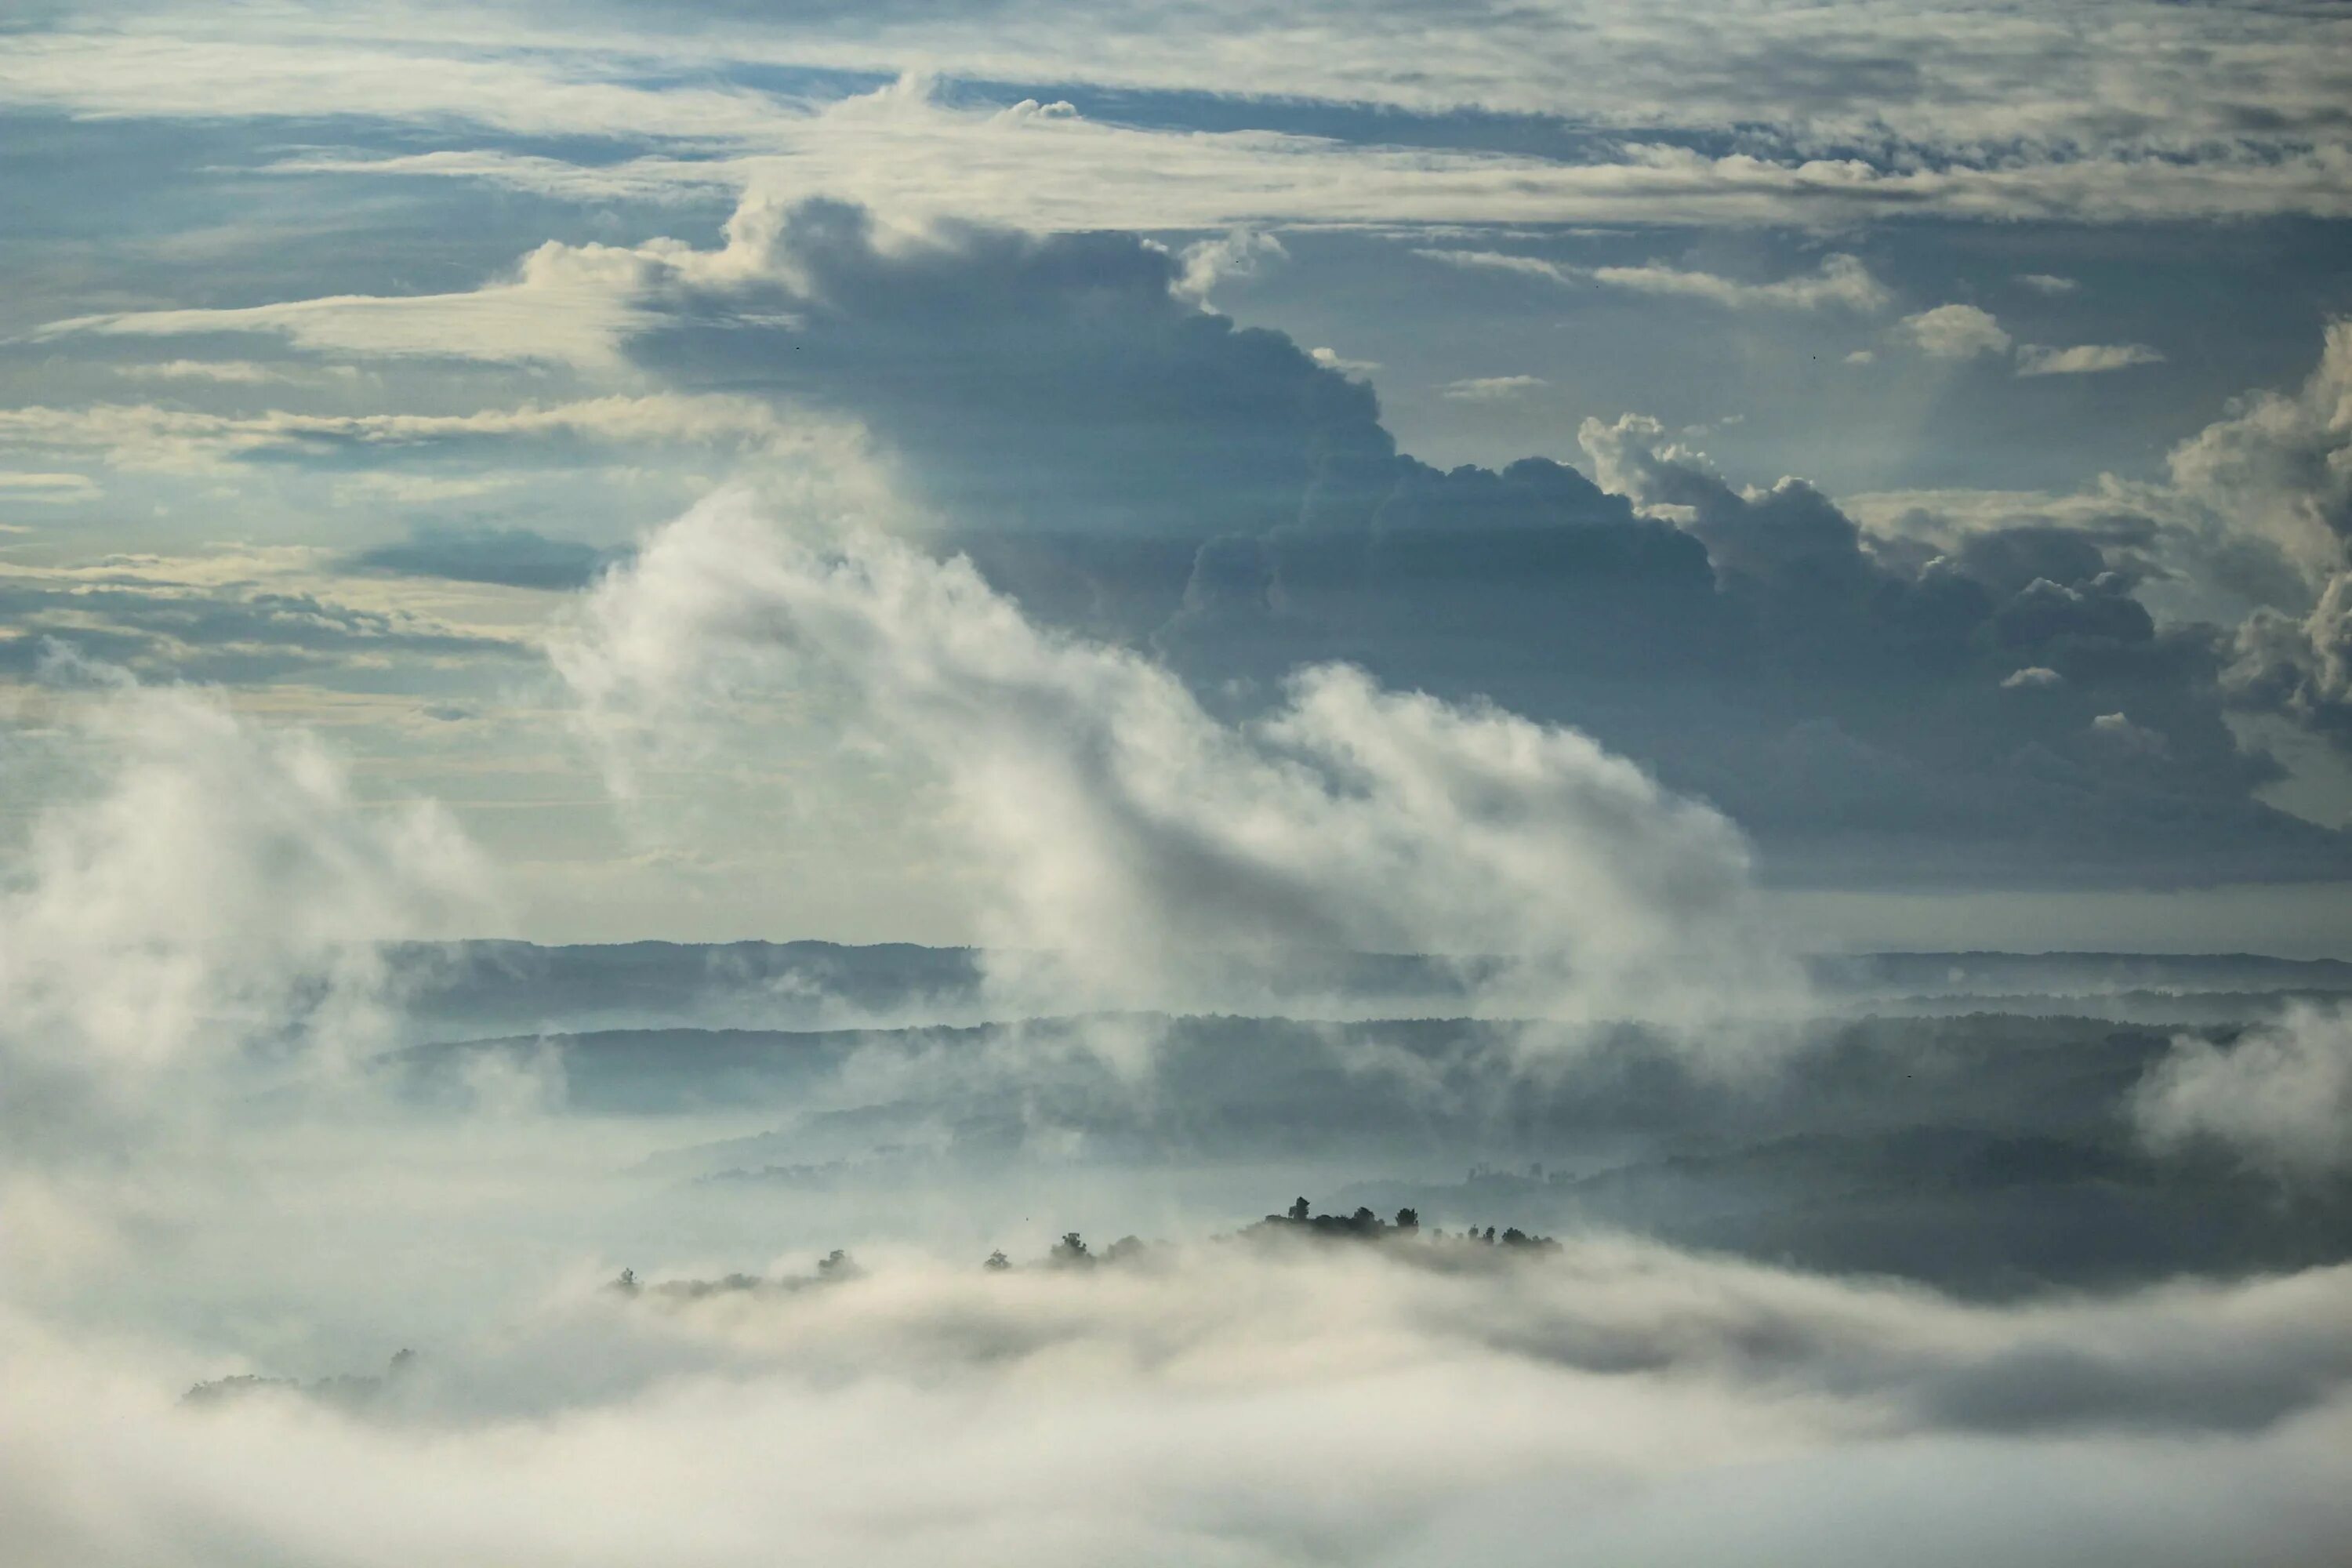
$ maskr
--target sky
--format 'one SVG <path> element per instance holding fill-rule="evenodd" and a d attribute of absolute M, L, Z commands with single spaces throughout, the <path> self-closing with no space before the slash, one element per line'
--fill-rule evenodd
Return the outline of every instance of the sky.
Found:
<path fill-rule="evenodd" d="M 2347 1559 L 2352 1446 L 2352 9 L 2332 4 L 1895 0 L 0 0 L 0 1562 L 32 1568 L 587 1564 L 2122 1563 L 2297 1567 Z"/>
<path fill-rule="evenodd" d="M 233 714 L 318 735 L 371 814 L 445 811 L 488 867 L 468 929 L 537 939 L 1082 940 L 1108 906 L 1059 902 L 1053 839 L 1110 811 L 1087 760 L 1108 754 L 1120 812 L 1188 791 L 1201 820 L 1154 819 L 1190 847 L 1358 832 L 1282 794 L 1307 767 L 1328 800 L 1388 802 L 1412 827 L 1366 885 L 1486 874 L 1428 815 L 1402 751 L 1361 781 L 1363 725 L 1458 724 L 1481 745 L 1573 748 L 1593 790 L 1650 800 L 1615 862 L 1579 848 L 1557 886 L 1724 876 L 1801 945 L 2352 952 L 2352 19 L 2325 5 L 1472 5 L 811 4 L 16 5 L 0 28 L 0 723 L 9 851 L 106 765 L 85 715 L 131 682 L 205 687 Z M 1387 921 L 1325 917 L 1352 895 L 1289 865 L 1295 907 L 1244 887 L 1222 904 L 1368 944 L 1510 945 L 1465 890 Z M 1020 669 L 950 670 L 960 615 Z M 828 633 L 748 629 L 824 605 Z"/>

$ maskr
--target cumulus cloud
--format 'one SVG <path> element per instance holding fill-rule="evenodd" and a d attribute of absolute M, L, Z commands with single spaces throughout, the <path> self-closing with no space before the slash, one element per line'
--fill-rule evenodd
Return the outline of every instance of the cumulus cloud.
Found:
<path fill-rule="evenodd" d="M 1912 346 L 1933 358 L 1960 360 L 2008 353 L 2012 339 L 1990 313 L 1972 305 L 1949 303 L 1903 318 L 1897 332 Z"/>
<path fill-rule="evenodd" d="M 2226 1046 L 2185 1035 L 2137 1086 L 2133 1100 L 2134 1119 L 2142 1137 L 2160 1152 L 2218 1144 L 2252 1166 L 2285 1179 L 2316 1178 L 2352 1167 L 2352 1013 L 2298 1005 L 2281 1022 L 2252 1026 Z"/>
<path fill-rule="evenodd" d="M 2331 577 L 2308 616 L 2299 617 L 2267 608 L 2258 609 L 2240 627 L 2235 637 L 2235 657 L 2221 673 L 2224 689 L 2244 706 L 2282 713 L 2318 733 L 2352 746 L 2352 572 Z"/>
<path fill-rule="evenodd" d="M 2059 348 L 2030 343 L 2019 345 L 2016 352 L 2017 374 L 2022 377 L 2101 374 L 2132 367 L 2164 363 L 2165 357 L 2159 351 L 2144 344 L 2087 344 Z"/>
<path fill-rule="evenodd" d="M 2080 287 L 2078 280 L 2063 276 L 2043 273 L 2025 273 L 2017 276 L 2016 282 L 2037 293 L 2053 297 L 2074 293 Z"/>
<path fill-rule="evenodd" d="M 841 681 L 868 727 L 944 777 L 957 829 L 985 860 L 990 946 L 1067 955 L 1056 983 L 1079 994 L 1131 998 L 1160 993 L 1157 978 L 1189 950 L 1223 951 L 1266 965 L 1298 949 L 1492 954 L 1517 961 L 1515 1003 L 1576 1016 L 1769 1006 L 1786 974 L 1751 923 L 1746 846 L 1735 826 L 1572 731 L 1380 688 L 1357 669 L 1329 665 L 1297 671 L 1265 716 L 1239 726 L 1213 719 L 1169 670 L 1136 654 L 1039 630 L 961 560 L 941 563 L 871 531 L 827 544 L 773 524 L 743 495 L 708 501 L 647 541 L 635 562 L 606 577 L 556 658 L 600 732 L 627 739 L 677 721 L 697 699 L 778 679 Z"/>
<path fill-rule="evenodd" d="M 2321 359 L 2302 387 L 2294 392 L 2255 391 L 2242 397 L 2231 413 L 2173 449 L 2168 460 L 2173 483 L 2234 529 L 2247 531 L 2284 550 L 2316 587 L 2352 562 L 2346 551 L 2352 537 L 2352 321 L 2338 321 L 2326 329 Z"/>
<path fill-rule="evenodd" d="M 1237 227 L 1223 237 L 1193 243 L 1179 253 L 1182 267 L 1177 286 L 1181 291 L 1203 301 L 1220 281 L 1229 279 L 1246 279 L 1289 258 L 1287 252 L 1275 235 Z"/>

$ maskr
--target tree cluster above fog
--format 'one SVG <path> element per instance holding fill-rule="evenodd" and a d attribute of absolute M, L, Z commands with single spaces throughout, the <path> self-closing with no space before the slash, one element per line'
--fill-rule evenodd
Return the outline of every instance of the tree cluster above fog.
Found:
<path fill-rule="evenodd" d="M 1801 479 L 1743 490 L 1643 418 L 1587 423 L 1580 440 L 1601 483 L 1549 458 L 1443 472 L 1398 451 L 1371 390 L 1271 331 L 1241 328 L 1186 296 L 1182 258 L 1134 235 L 1025 236 L 971 226 L 886 242 L 861 209 L 814 203 L 738 216 L 727 268 L 709 268 L 653 290 L 630 350 L 641 364 L 687 386 L 754 391 L 854 416 L 877 434 L 986 574 L 1046 621 L 1151 647 L 1202 689 L 1248 706 L 1299 663 L 1344 658 L 1387 683 L 1574 724 L 1722 806 L 1760 837 L 1771 867 L 1826 880 L 2203 881 L 2352 873 L 2352 842 L 2253 798 L 2280 771 L 2266 752 L 2242 750 L 2225 721 L 2234 706 L 2335 728 L 2328 635 L 2292 605 L 2235 628 L 2158 623 L 2141 599 L 2179 526 L 2120 501 L 2093 522 L 2037 521 L 1967 531 L 1941 549 L 1872 532 Z M 2214 427 L 2200 442 L 2236 456 L 2177 466 L 2184 478 L 2269 471 L 2254 459 L 2296 433 Z M 2237 553 L 2279 548 L 2250 521 Z"/>

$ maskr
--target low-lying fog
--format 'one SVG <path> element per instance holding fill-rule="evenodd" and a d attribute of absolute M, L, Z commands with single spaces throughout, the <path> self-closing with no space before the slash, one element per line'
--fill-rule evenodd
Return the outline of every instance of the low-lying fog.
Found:
<path fill-rule="evenodd" d="M 733 501 L 675 524 L 594 595 L 565 666 L 626 775 L 652 721 L 803 659 L 938 775 L 990 886 L 995 947 L 547 948 L 431 940 L 493 918 L 495 881 L 440 812 L 361 810 L 332 756 L 189 693 L 100 681 L 82 704 L 91 787 L 37 823 L 0 902 L 0 1558 L 26 1564 L 1733 1562 L 2315 1563 L 2352 1542 L 2352 1035 L 2342 965 L 1972 954 L 1812 962 L 1779 950 L 1755 916 L 1738 830 L 1573 734 L 1314 672 L 1265 722 L 1227 725 L 1140 657 L 1038 634 L 969 573 L 871 540 L 827 553 L 773 537 Z"/>

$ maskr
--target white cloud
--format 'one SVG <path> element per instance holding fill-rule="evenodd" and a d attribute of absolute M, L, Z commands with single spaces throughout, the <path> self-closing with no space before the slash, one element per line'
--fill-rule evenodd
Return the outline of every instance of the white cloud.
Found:
<path fill-rule="evenodd" d="M 2327 327 L 2320 362 L 2302 387 L 2292 393 L 2257 391 L 2242 397 L 2230 414 L 2174 448 L 2168 458 L 2173 483 L 2233 531 L 2247 531 L 2277 545 L 2302 569 L 2315 589 L 2352 563 L 2352 321 L 2336 321 Z"/>
<path fill-rule="evenodd" d="M 1549 384 L 1544 378 L 1528 374 L 1512 374 L 1460 379 L 1439 387 L 1439 395 L 1448 400 L 1484 403 L 1512 401 L 1539 390 Z"/>
<path fill-rule="evenodd" d="M 1239 227 L 1217 238 L 1194 242 L 1181 252 L 1182 269 L 1178 286 L 1181 291 L 1205 302 L 1210 292 L 1220 281 L 1228 279 L 1246 279 L 1288 259 L 1288 253 L 1275 236 Z"/>
<path fill-rule="evenodd" d="M 1834 307 L 1867 313 L 1885 308 L 1889 295 L 1857 258 L 1841 253 L 1827 257 L 1816 272 L 1760 284 L 1746 283 L 1703 271 L 1681 269 L 1658 262 L 1637 267 L 1583 268 L 1507 253 L 1423 247 L 1415 254 L 1457 268 L 1503 271 L 1540 278 L 1566 285 L 1588 284 L 1633 292 L 1698 300 L 1733 309 L 1762 308 L 1809 310 Z"/>
<path fill-rule="evenodd" d="M 1235 222 L 1313 221 L 1303 209 L 1349 202 L 1374 177 L 1396 195 L 1448 184 L 1498 219 L 1575 220 L 1632 195 L 1662 215 L 1678 200 L 1660 168 L 1681 163 L 1762 201 L 1745 221 L 1867 219 L 1894 205 L 1969 216 L 2104 216 L 2345 210 L 2343 22 L 2326 14 L 2201 10 L 2130 0 L 2089 16 L 2033 7 L 1979 12 L 1893 3 L 1821 13 L 1754 12 L 1725 4 L 1659 12 L 1563 0 L 1522 7 L 1471 6 L 1440 28 L 1402 3 L 1264 9 L 1214 0 L 1177 25 L 1142 4 L 1024 5 L 987 15 L 843 7 L 770 29 L 743 15 L 722 26 L 622 26 L 568 16 L 560 29 L 435 7 L 293 33 L 267 16 L 186 17 L 102 31 L 18 33 L 0 70 L 0 101 L 86 115 L 181 118 L 361 116 L 440 128 L 457 123 L 528 135 L 607 134 L 618 125 L 670 152 L 669 177 L 707 180 L 709 153 L 791 156 L 837 195 L 840 174 L 898 184 L 966 181 L 968 205 L 1000 217 L 1095 203 L 1098 216 L 1074 226 L 1222 227 Z M 1052 104 L 977 109 L 960 116 L 1002 137 L 1027 137 L 1021 181 L 991 152 L 968 170 L 910 152 L 905 121 L 853 127 L 807 98 L 710 85 L 727 68 L 760 64 L 856 71 L 951 71 L 963 81 L 1057 81 L 1453 111 L 1559 114 L 1561 82 L 1575 82 L 1577 121 L 1631 139 L 1649 126 L 1737 132 L 1759 152 L 1712 159 L 1630 140 L 1605 146 L 1586 163 L 1469 156 L 1441 149 L 1328 146 L 1317 172 L 1276 196 L 1265 165 L 1282 141 L 1130 128 L 1092 128 Z M 1098 209 L 1149 192 L 1183 215 L 1138 221 Z M 537 157 L 539 177 L 591 183 L 613 173 Z M 1833 154 L 1893 138 L 1891 168 Z"/>
<path fill-rule="evenodd" d="M 278 383 L 292 383 L 326 378 L 353 379 L 358 374 L 353 367 L 264 363 L 245 360 L 203 360 L 183 359 L 121 364 L 113 367 L 118 374 L 137 379 L 194 381 L 248 385 Z"/>
<path fill-rule="evenodd" d="M 2286 1178 L 2316 1177 L 2352 1166 L 2352 1014 L 2298 1004 L 2280 1022 L 2252 1027 L 2225 1047 L 2193 1036 L 2182 1036 L 2134 1091 L 2133 1112 L 2141 1135 L 2155 1147 L 2168 1152 L 2207 1142 L 2221 1145 L 2259 1169 Z"/>
<path fill-rule="evenodd" d="M 1403 1262 L 1344 1246 L 1290 1254 L 1202 1246 L 1117 1268 L 995 1273 L 901 1258 L 843 1283 L 677 1303 L 568 1287 L 514 1323 L 423 1352 L 373 1415 L 268 1391 L 194 1409 L 172 1403 L 184 1358 L 0 1316 L 0 1495 L 17 1562 L 113 1568 L 152 1563 L 160 1542 L 187 1568 L 271 1562 L 337 1564 L 671 1563 L 706 1568 L 790 1562 L 1055 1567 L 1073 1563 L 1555 1564 L 1568 1539 L 1618 1563 L 2116 1561 L 2174 1568 L 2223 1561 L 2261 1568 L 2319 1562 L 2352 1525 L 2340 1474 L 2352 1285 L 2347 1270 L 2009 1307 L 1965 1306 L 1877 1282 L 1822 1280 L 1595 1237 L 1554 1258 Z"/>
<path fill-rule="evenodd" d="M 80 473 L 0 470 L 0 500 L 55 504 L 71 504 L 94 500 L 103 492 L 95 481 Z"/>
<path fill-rule="evenodd" d="M 2030 343 L 2019 345 L 2016 352 L 2018 375 L 2027 377 L 2046 375 L 2099 374 L 2137 366 L 2164 363 L 2166 357 L 2157 349 L 2142 344 L 2087 344 L 2059 348 Z"/>
<path fill-rule="evenodd" d="M 613 344 L 630 321 L 633 295 L 661 277 L 667 251 L 659 241 L 643 250 L 549 243 L 522 259 L 513 279 L 464 292 L 408 296 L 337 296 L 230 309 L 194 309 L 109 313 L 58 321 L 36 331 L 37 342 L 76 334 L 171 336 L 256 332 L 282 337 L 301 348 L 376 357 L 442 357 L 510 362 L 556 362 L 617 369 Z"/>
<path fill-rule="evenodd" d="M 643 742 L 704 731 L 714 703 L 783 689 L 804 710 L 829 688 L 885 749 L 941 779 L 951 840 L 976 861 L 990 947 L 1059 956 L 1052 994 L 1137 1006 L 1195 953 L 1222 953 L 1274 973 L 1301 949 L 1500 955 L 1514 962 L 1494 994 L 1515 1006 L 1575 1019 L 1622 1012 L 1674 1017 L 1773 1010 L 1793 993 L 1791 973 L 1754 925 L 1747 848 L 1736 827 L 1709 808 L 1678 798 L 1578 732 L 1379 689 L 1360 672 L 1337 665 L 1297 671 L 1274 710 L 1246 725 L 1213 719 L 1171 672 L 1129 652 L 1040 632 L 961 560 L 941 563 L 870 531 L 823 547 L 770 522 L 746 496 L 707 501 L 649 539 L 635 562 L 601 583 L 555 657 L 627 784 Z"/>
<path fill-rule="evenodd" d="M 2021 668 L 2003 679 L 2000 684 L 2003 689 L 2043 689 L 2063 684 L 2063 677 L 2056 671 L 2046 667 L 2034 666 Z"/>
<path fill-rule="evenodd" d="M 570 437 L 612 445 L 639 443 L 753 447 L 790 442 L 793 428 L 771 405 L 754 399 L 723 395 L 655 394 L 488 409 L 463 415 L 415 414 L 319 415 L 276 411 L 252 416 L 220 415 L 152 405 L 96 405 L 74 409 L 31 405 L 0 410 L 0 442 L 23 449 L 98 453 L 117 468 L 171 471 L 204 470 L 239 457 L 265 452 L 359 451 L 384 454 L 470 441 L 527 441 Z"/>
<path fill-rule="evenodd" d="M 1346 357 L 1327 345 L 1310 350 L 1310 357 L 1319 365 L 1358 379 L 1365 378 L 1382 368 L 1379 362 Z"/>
<path fill-rule="evenodd" d="M 2067 277 L 2043 273 L 2025 273 L 2017 276 L 2016 281 L 2025 288 L 2047 296 L 2061 296 L 2075 292 L 2080 286 L 2077 280 Z"/>
<path fill-rule="evenodd" d="M 341 764 L 303 733 L 260 731 L 192 691 L 118 686 L 79 704 L 73 716 L 99 764 L 89 791 L 37 816 L 13 877 L 0 887 L 0 1060 L 12 1086 L 5 1118 L 16 1152 L 88 1134 L 87 1117 L 140 1116 L 165 1105 L 184 1115 L 189 1095 L 217 1085 L 250 1045 L 281 1045 L 289 1023 L 300 1024 L 318 1050 L 347 1050 L 364 1041 L 382 977 L 374 943 L 441 931 L 450 920 L 481 912 L 482 879 L 468 846 L 446 817 L 428 805 L 372 813 L 358 805 Z"/>
<path fill-rule="evenodd" d="M 1889 299 L 1885 289 L 1856 258 L 1843 254 L 1827 257 L 1816 273 L 1760 284 L 1745 284 L 1705 272 L 1685 270 L 1656 264 L 1638 268 L 1603 267 L 1591 269 L 1588 275 L 1597 284 L 1633 291 L 1697 299 L 1733 308 L 1759 307 L 1811 310 L 1832 307 L 1869 313 L 1884 308 Z"/>
<path fill-rule="evenodd" d="M 1948 303 L 1904 318 L 1896 330 L 1898 334 L 1921 352 L 1934 358 L 1961 360 L 2009 352 L 2011 338 L 1990 313 L 1970 304 Z"/>

